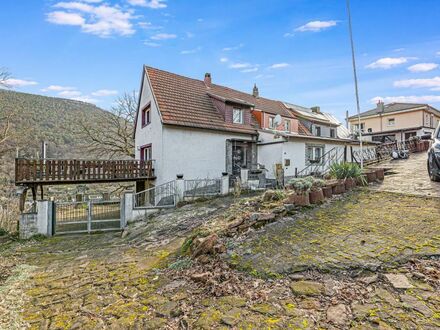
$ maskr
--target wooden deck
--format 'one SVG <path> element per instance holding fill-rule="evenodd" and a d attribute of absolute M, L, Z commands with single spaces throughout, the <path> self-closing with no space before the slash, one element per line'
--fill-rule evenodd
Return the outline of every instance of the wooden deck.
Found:
<path fill-rule="evenodd" d="M 143 180 L 155 178 L 154 174 L 153 161 L 123 160 L 80 160 L 72 159 L 68 160 L 64 159 L 25 159 L 19 158 L 15 160 L 15 185 L 45 185 L 68 184 L 93 183 L 118 182 Z"/>

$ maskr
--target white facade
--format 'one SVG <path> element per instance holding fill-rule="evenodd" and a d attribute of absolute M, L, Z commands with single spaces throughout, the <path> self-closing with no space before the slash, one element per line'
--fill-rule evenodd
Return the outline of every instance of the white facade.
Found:
<path fill-rule="evenodd" d="M 160 112 L 150 86 L 147 75 L 144 74 L 144 79 L 141 96 L 139 109 L 141 110 L 151 101 L 151 123 L 142 128 L 142 114 L 139 110 L 137 121 L 135 139 L 136 159 L 140 159 L 140 150 L 142 146 L 151 144 L 152 158 L 154 161 L 154 166 L 156 179 L 154 183 L 155 186 L 162 184 L 175 179 L 177 174 L 183 174 L 185 179 L 194 179 L 221 178 L 222 172 L 226 172 L 226 141 L 229 139 L 235 139 L 251 141 L 251 135 L 213 130 L 201 129 L 170 125 L 163 125 L 160 116 Z"/>
<path fill-rule="evenodd" d="M 269 179 L 274 179 L 276 171 L 276 164 L 282 164 L 285 177 L 290 177 L 301 171 L 308 166 L 306 155 L 306 147 L 312 145 L 324 145 L 324 153 L 334 148 L 339 148 L 339 152 L 342 154 L 346 145 L 347 147 L 347 161 L 352 162 L 350 147 L 352 147 L 354 151 L 359 149 L 359 146 L 352 142 L 343 140 L 339 141 L 302 136 L 282 136 L 276 137 L 275 133 L 260 131 L 258 149 L 258 163 L 264 165 L 267 170 L 266 175 Z M 371 146 L 365 146 L 365 148 L 371 148 Z"/>

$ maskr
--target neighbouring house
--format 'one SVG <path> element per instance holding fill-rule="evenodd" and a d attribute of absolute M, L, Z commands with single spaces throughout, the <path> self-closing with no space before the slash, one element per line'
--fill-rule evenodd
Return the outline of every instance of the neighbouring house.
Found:
<path fill-rule="evenodd" d="M 333 162 L 348 161 L 353 161 L 352 152 L 359 150 L 359 142 L 351 138 L 348 129 L 341 124 L 333 115 L 322 112 L 319 107 L 308 108 L 284 102 L 284 106 L 298 121 L 298 132 L 284 132 L 268 129 L 264 127 L 260 129 L 258 148 L 259 152 L 259 159 L 269 171 L 267 172 L 268 178 L 274 178 L 278 176 L 277 173 L 281 168 L 285 180 L 295 176 L 303 176 L 320 172 L 325 172 Z"/>
<path fill-rule="evenodd" d="M 428 133 L 433 133 L 435 129 L 440 121 L 440 111 L 427 104 L 403 103 L 393 103 L 385 104 L 379 101 L 374 109 L 361 113 L 360 116 L 361 121 L 359 126 L 358 116 L 352 116 L 348 118 L 351 130 L 355 134 L 359 134 L 359 129 L 362 133 L 363 139 L 367 141 L 385 142 L 404 141 L 414 136 L 421 136 Z"/>
<path fill-rule="evenodd" d="M 323 161 L 320 157 L 337 146 L 357 145 L 358 142 L 340 135 L 340 125 L 334 117 L 326 114 L 319 114 L 303 107 L 301 112 L 310 113 L 309 118 L 286 103 L 261 97 L 256 85 L 251 93 L 245 93 L 213 83 L 211 76 L 208 72 L 201 81 L 150 67 L 144 65 L 141 82 L 138 109 L 135 121 L 135 135 L 136 159 L 154 160 L 155 181 L 137 185 L 137 191 L 146 188 L 146 184 L 156 186 L 175 179 L 177 174 L 181 174 L 187 179 L 198 179 L 217 178 L 226 173 L 233 177 L 239 177 L 244 169 L 259 172 L 263 168 L 269 178 L 276 169 L 286 171 L 285 176 L 292 176 L 297 172 L 302 170 L 310 163 Z M 321 136 L 307 127 L 309 122 L 319 122 L 322 126 Z M 319 149 L 310 152 L 309 145 Z M 280 149 L 280 141 L 286 145 Z"/>

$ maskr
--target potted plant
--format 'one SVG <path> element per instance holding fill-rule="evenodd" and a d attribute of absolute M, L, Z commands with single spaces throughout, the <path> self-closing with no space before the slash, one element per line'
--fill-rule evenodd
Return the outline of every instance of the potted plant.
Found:
<path fill-rule="evenodd" d="M 309 199 L 311 204 L 315 204 L 322 203 L 324 200 L 324 194 L 322 189 L 325 185 L 325 181 L 321 179 L 315 178 L 310 176 L 310 177 L 305 178 L 305 179 L 310 181 L 312 185 L 309 194 Z"/>
<path fill-rule="evenodd" d="M 342 163 L 336 163 L 331 166 L 330 171 L 330 175 L 341 183 L 344 182 L 344 187 L 340 186 L 335 186 L 332 193 L 342 193 L 346 190 L 352 189 L 358 184 L 365 184 L 365 178 L 360 167 L 354 163 L 350 163 L 344 162 Z"/>
<path fill-rule="evenodd" d="M 381 181 L 385 180 L 384 179 L 385 171 L 384 173 L 384 168 L 377 168 L 376 171 L 376 178 Z"/>
<path fill-rule="evenodd" d="M 289 183 L 294 190 L 296 192 L 289 196 L 289 199 L 293 204 L 301 206 L 306 206 L 310 205 L 309 192 L 312 186 L 312 182 L 309 180 L 305 178 L 294 178 L 289 181 Z"/>

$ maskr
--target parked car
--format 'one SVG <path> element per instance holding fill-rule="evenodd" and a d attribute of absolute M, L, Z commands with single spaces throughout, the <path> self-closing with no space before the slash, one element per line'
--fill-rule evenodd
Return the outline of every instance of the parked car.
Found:
<path fill-rule="evenodd" d="M 430 178 L 433 181 L 440 182 L 440 123 L 433 135 L 429 134 L 423 136 L 422 139 L 432 139 L 433 141 L 432 145 L 428 151 L 428 156 L 427 167 Z"/>

